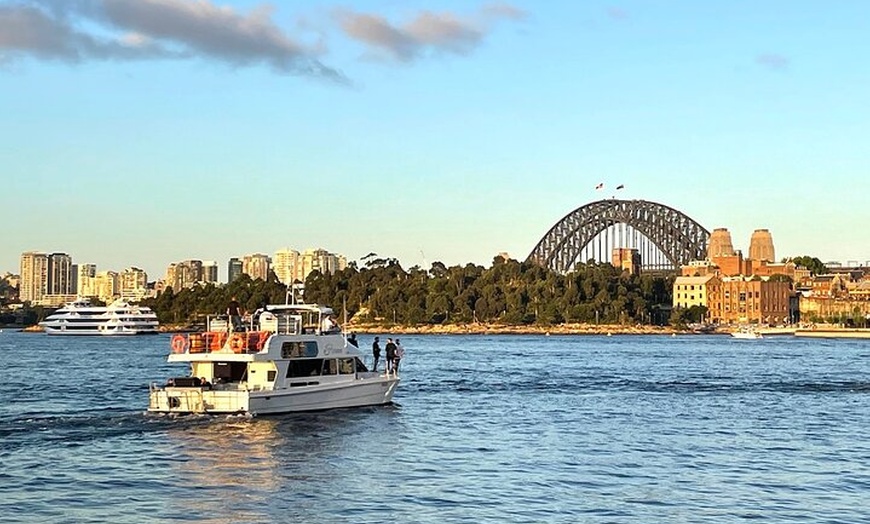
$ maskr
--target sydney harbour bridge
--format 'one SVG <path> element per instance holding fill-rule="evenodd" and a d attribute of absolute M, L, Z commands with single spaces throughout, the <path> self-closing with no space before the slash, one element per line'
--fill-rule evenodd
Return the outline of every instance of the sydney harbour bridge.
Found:
<path fill-rule="evenodd" d="M 592 202 L 572 211 L 553 226 L 538 243 L 526 260 L 539 264 L 561 273 L 566 273 L 572 270 L 577 263 L 585 263 L 591 260 L 609 263 L 614 249 L 625 248 L 636 250 L 641 257 L 641 268 L 646 271 L 666 271 L 675 270 L 693 260 L 705 259 L 710 232 L 692 219 L 674 208 L 650 201 L 609 199 Z"/>

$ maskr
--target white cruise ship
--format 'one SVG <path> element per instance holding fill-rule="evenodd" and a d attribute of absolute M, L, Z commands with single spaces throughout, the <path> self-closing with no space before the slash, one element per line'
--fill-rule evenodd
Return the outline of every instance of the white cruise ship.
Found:
<path fill-rule="evenodd" d="M 123 335 L 156 334 L 159 323 L 156 314 L 148 307 L 133 305 L 121 299 L 107 306 L 94 306 L 85 300 L 78 300 L 67 304 L 47 317 L 40 325 L 48 335 Z"/>

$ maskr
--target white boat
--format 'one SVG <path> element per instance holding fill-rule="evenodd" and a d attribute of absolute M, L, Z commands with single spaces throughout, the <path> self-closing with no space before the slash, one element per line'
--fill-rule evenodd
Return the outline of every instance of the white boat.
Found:
<path fill-rule="evenodd" d="M 732 337 L 742 339 L 759 339 L 764 338 L 762 334 L 756 330 L 744 328 L 730 333 Z"/>
<path fill-rule="evenodd" d="M 149 307 L 134 305 L 122 300 L 118 300 L 107 306 L 93 306 L 86 300 L 76 300 L 55 311 L 39 324 L 48 335 L 124 335 L 157 334 L 159 323 L 156 315 Z"/>
<path fill-rule="evenodd" d="M 325 306 L 310 304 L 269 305 L 242 331 L 233 331 L 232 325 L 225 320 L 209 320 L 207 332 L 173 336 L 169 363 L 188 363 L 190 375 L 170 379 L 163 385 L 151 384 L 148 411 L 158 413 L 187 414 L 194 413 L 263 415 L 389 404 L 400 380 L 396 373 L 368 371 L 357 348 L 350 343 L 338 327 L 327 329 L 324 321 L 332 316 L 332 310 Z"/>

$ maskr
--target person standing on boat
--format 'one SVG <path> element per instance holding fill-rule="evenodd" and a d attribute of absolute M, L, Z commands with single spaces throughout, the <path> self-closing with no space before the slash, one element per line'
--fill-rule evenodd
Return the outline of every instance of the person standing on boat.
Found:
<path fill-rule="evenodd" d="M 387 343 L 385 347 L 386 355 L 386 369 L 387 373 L 393 372 L 393 367 L 395 363 L 396 344 L 393 342 L 392 338 L 388 338 Z"/>
<path fill-rule="evenodd" d="M 352 332 L 349 337 L 348 339 L 348 343 L 358 348 L 359 344 L 355 332 Z"/>
<path fill-rule="evenodd" d="M 340 328 L 333 314 L 324 317 L 321 323 L 321 329 L 322 333 L 331 333 L 340 332 Z"/>
<path fill-rule="evenodd" d="M 395 342 L 396 347 L 395 352 L 393 370 L 396 373 L 398 373 L 400 360 L 404 357 L 405 352 L 403 347 L 400 343 L 400 340 L 397 338 Z"/>
<path fill-rule="evenodd" d="M 240 331 L 242 327 L 241 319 L 242 315 L 241 307 L 235 296 L 233 296 L 227 308 L 227 314 L 233 331 Z"/>
<path fill-rule="evenodd" d="M 380 357 L 381 349 L 379 345 L 379 337 L 376 336 L 372 344 L 373 362 L 373 366 L 372 371 L 376 372 Z"/>

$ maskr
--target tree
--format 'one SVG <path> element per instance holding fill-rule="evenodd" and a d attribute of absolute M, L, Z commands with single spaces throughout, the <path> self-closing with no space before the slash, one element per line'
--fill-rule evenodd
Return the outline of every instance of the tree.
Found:
<path fill-rule="evenodd" d="M 791 259 L 795 264 L 810 270 L 811 275 L 819 275 L 828 273 L 828 269 L 822 261 L 815 257 L 805 255 L 803 256 L 795 257 Z"/>

